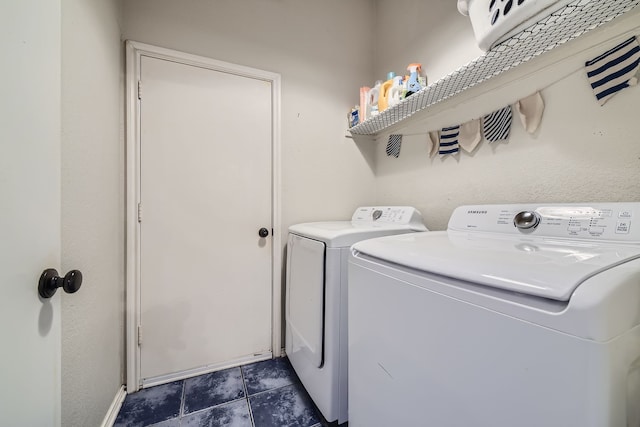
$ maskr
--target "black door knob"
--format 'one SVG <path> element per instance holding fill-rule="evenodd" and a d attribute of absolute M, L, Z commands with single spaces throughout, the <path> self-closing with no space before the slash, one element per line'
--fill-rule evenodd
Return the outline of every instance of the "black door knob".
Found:
<path fill-rule="evenodd" d="M 269 234 L 269 233 L 268 229 L 263 227 L 263 228 L 260 229 L 258 233 L 261 238 L 264 238 L 268 236 Z"/>
<path fill-rule="evenodd" d="M 82 273 L 78 270 L 71 270 L 63 277 L 59 277 L 57 270 L 53 269 L 45 269 L 40 277 L 38 287 L 39 295 L 43 298 L 51 298 L 56 292 L 59 287 L 62 287 L 65 292 L 70 293 L 74 293 L 78 291 L 82 283 Z"/>

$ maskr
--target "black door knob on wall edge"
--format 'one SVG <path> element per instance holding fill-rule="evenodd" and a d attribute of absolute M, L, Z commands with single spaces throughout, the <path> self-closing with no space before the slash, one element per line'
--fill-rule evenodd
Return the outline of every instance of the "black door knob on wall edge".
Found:
<path fill-rule="evenodd" d="M 56 292 L 59 287 L 62 287 L 65 292 L 70 293 L 74 293 L 78 291 L 82 283 L 82 273 L 78 270 L 71 270 L 63 277 L 59 277 L 57 270 L 53 269 L 45 269 L 39 279 L 38 289 L 39 295 L 43 298 L 51 298 Z"/>
<path fill-rule="evenodd" d="M 269 233 L 268 229 L 263 227 L 263 228 L 260 229 L 258 233 L 261 238 L 264 238 L 268 236 L 269 234 Z"/>

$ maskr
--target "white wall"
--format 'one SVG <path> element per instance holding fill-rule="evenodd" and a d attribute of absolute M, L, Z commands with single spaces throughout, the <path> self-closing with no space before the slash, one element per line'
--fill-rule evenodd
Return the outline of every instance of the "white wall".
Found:
<path fill-rule="evenodd" d="M 470 42 L 473 38 L 473 33 L 469 18 L 458 14 L 455 0 L 373 0 L 376 10 L 376 22 L 374 63 L 375 79 L 386 79 L 387 72 L 393 71 L 399 76 L 407 73 L 406 66 L 411 63 L 421 63 L 429 82 L 434 82 L 458 68 L 477 58 L 482 52 L 475 44 Z"/>
<path fill-rule="evenodd" d="M 84 276 L 82 287 L 75 295 L 62 294 L 62 426 L 96 426 L 100 424 L 123 381 L 124 372 L 124 165 L 122 131 L 123 103 L 123 46 L 120 40 L 121 2 L 112 0 L 87 1 L 83 0 L 62 0 L 62 267 L 64 272 L 73 269 L 80 269 Z"/>
<path fill-rule="evenodd" d="M 372 78 L 372 9 L 370 0 L 331 1 L 293 0 L 195 1 L 181 2 L 166 0 L 133 0 L 125 2 L 125 38 L 282 74 L 282 207 L 283 227 L 280 231 L 286 243 L 286 228 L 293 223 L 315 220 L 349 218 L 357 205 L 374 203 L 375 194 L 372 167 L 372 147 L 365 143 L 361 148 L 345 137 L 347 111 L 358 102 L 360 84 Z"/>
<path fill-rule="evenodd" d="M 445 229 L 452 210 L 461 204 L 538 202 L 640 201 L 640 147 L 637 143 L 637 136 L 640 132 L 640 122 L 637 118 L 637 106 L 640 100 L 640 87 L 627 89 L 601 107 L 594 98 L 584 72 L 581 68 L 547 87 L 541 92 L 546 104 L 542 125 L 534 135 L 527 134 L 516 117 L 509 142 L 489 144 L 485 141 L 472 155 L 464 154 L 444 158 L 428 156 L 429 145 L 426 133 L 430 124 L 424 124 L 425 134 L 405 136 L 399 158 L 386 157 L 384 141 L 376 142 L 376 185 L 379 203 L 415 205 L 421 210 L 430 229 Z M 455 1 L 435 2 L 445 4 L 451 10 L 430 26 L 421 24 L 422 14 L 404 14 L 403 31 L 387 31 L 380 35 L 379 45 L 400 47 L 405 40 L 413 41 L 408 49 L 396 49 L 390 59 L 391 66 L 415 61 L 422 62 L 431 82 L 445 74 L 447 65 L 450 71 L 469 61 L 478 52 L 467 18 L 457 15 Z M 463 108 L 438 116 L 438 122 L 454 125 L 469 118 L 459 116 Z M 415 0 L 402 0 L 404 10 L 425 10 L 427 2 Z M 390 67 L 385 65 L 384 53 L 389 50 L 382 49 L 376 61 L 377 75 L 384 75 Z M 388 11 L 397 7 L 397 0 L 379 0 L 378 10 Z M 464 36 L 454 40 L 448 38 L 451 31 Z M 378 15 L 378 28 L 388 16 L 384 14 Z M 488 113 L 494 108 L 487 99 Z M 446 22 L 446 30 L 436 22 Z M 452 55 L 449 49 L 455 49 L 458 55 Z M 581 61 L 592 58 L 586 55 Z"/>

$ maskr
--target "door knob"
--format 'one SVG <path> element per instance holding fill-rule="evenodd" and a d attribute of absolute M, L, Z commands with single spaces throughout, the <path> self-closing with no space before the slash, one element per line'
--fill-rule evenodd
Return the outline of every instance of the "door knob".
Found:
<path fill-rule="evenodd" d="M 57 270 L 53 269 L 45 269 L 39 279 L 38 289 L 39 295 L 43 298 L 51 298 L 56 292 L 59 287 L 62 287 L 65 292 L 70 293 L 74 293 L 78 291 L 82 283 L 82 273 L 78 270 L 71 270 L 63 277 L 59 277 Z"/>
<path fill-rule="evenodd" d="M 268 236 L 269 234 L 269 233 L 268 229 L 263 227 L 263 228 L 260 229 L 258 233 L 261 238 L 264 238 Z"/>

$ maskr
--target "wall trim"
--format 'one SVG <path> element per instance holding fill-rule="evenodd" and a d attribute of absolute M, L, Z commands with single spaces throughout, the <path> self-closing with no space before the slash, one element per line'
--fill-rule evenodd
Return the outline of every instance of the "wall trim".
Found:
<path fill-rule="evenodd" d="M 127 394 L 126 389 L 124 385 L 122 385 L 116 394 L 102 422 L 100 427 L 112 427 L 115 421 L 125 399 Z"/>
<path fill-rule="evenodd" d="M 140 368 L 140 355 L 137 343 L 137 328 L 140 323 L 140 299 L 139 244 L 140 232 L 137 219 L 137 207 L 140 197 L 138 184 L 139 180 L 139 145 L 140 131 L 139 127 L 140 109 L 137 94 L 137 86 L 140 74 L 140 63 L 142 55 L 230 73 L 237 75 L 270 81 L 272 90 L 272 148 L 271 152 L 272 170 L 272 269 L 271 275 L 272 285 L 272 302 L 271 349 L 274 357 L 281 356 L 282 340 L 282 300 L 281 190 L 281 76 L 275 73 L 155 46 L 128 40 L 126 44 L 126 128 L 125 132 L 126 142 L 126 335 L 127 389 L 129 393 L 137 391 L 141 387 Z"/>

